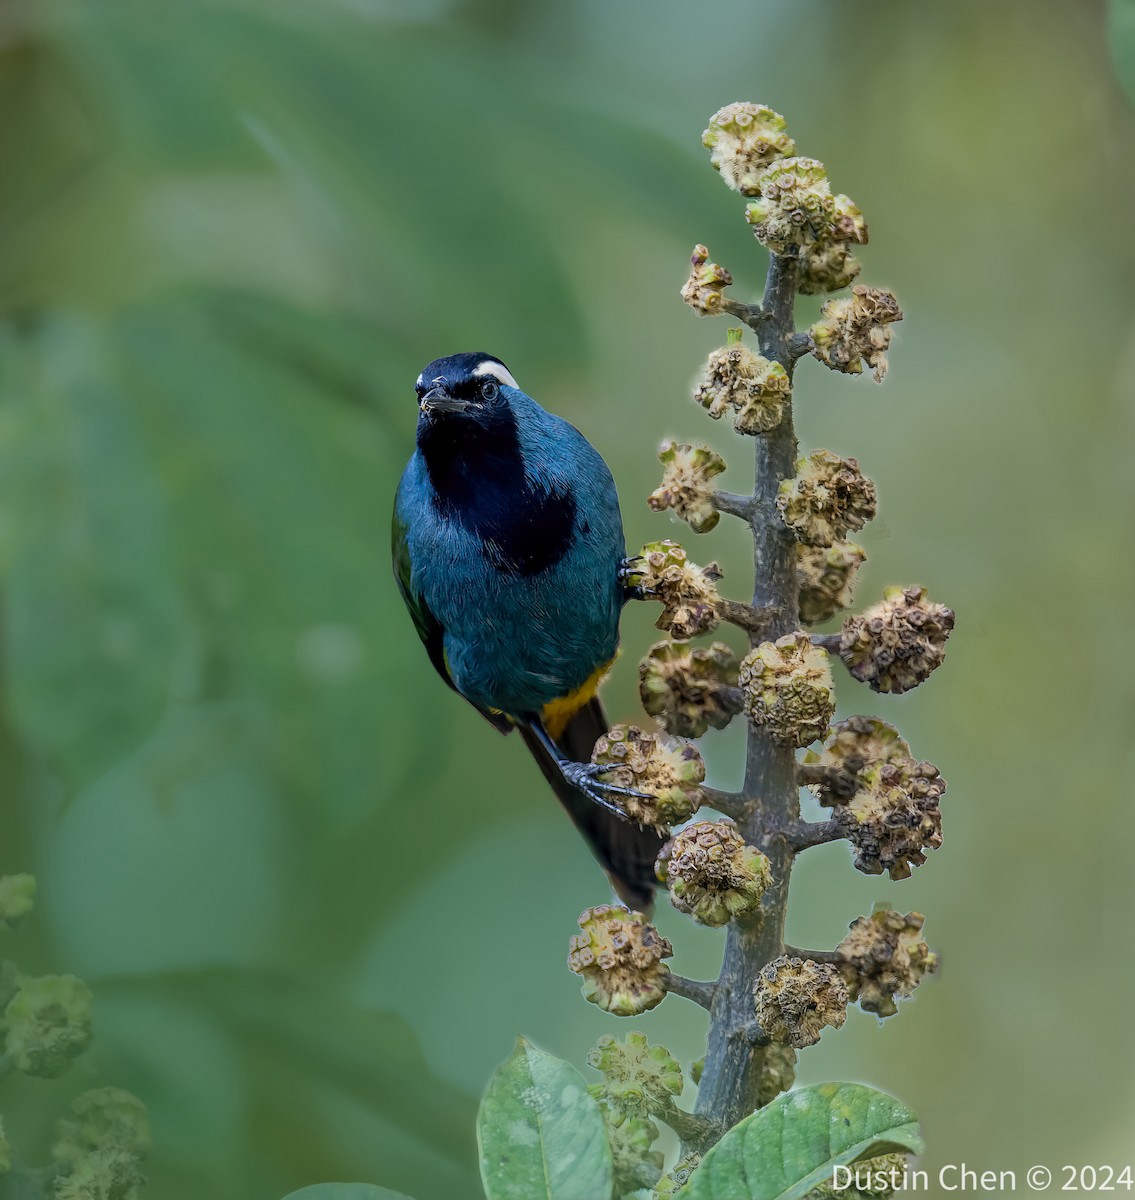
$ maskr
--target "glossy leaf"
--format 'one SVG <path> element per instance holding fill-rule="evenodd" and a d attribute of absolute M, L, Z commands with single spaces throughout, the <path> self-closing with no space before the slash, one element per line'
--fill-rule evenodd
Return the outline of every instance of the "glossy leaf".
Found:
<path fill-rule="evenodd" d="M 610 1195 L 612 1184 L 611 1155 L 602 1116 L 581 1075 L 572 1066 L 540 1050 L 521 1038 L 512 1056 L 497 1070 L 484 1096 L 478 1118 L 478 1138 L 482 1179 L 488 1200 L 593 1200 Z"/>
<path fill-rule="evenodd" d="M 684 1200 L 798 1200 L 817 1186 L 831 1180 L 834 1167 L 899 1150 L 918 1154 L 924 1149 L 915 1114 L 892 1097 L 863 1085 L 829 1083 L 802 1088 L 785 1094 L 735 1125 L 705 1156 L 687 1185 L 677 1194 Z"/>

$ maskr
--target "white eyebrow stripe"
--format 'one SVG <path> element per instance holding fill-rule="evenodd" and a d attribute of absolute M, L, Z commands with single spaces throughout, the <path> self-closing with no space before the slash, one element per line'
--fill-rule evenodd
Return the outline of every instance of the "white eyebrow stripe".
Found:
<path fill-rule="evenodd" d="M 477 365 L 472 373 L 476 377 L 490 375 L 494 377 L 501 383 L 517 389 L 518 385 L 511 373 L 501 364 L 494 361 L 486 360 Z"/>

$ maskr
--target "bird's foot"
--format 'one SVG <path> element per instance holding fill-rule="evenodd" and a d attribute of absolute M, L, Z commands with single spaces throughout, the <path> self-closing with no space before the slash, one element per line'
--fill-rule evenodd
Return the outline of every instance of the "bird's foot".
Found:
<path fill-rule="evenodd" d="M 642 573 L 637 564 L 641 564 L 644 560 L 642 555 L 635 555 L 622 558 L 617 569 L 617 574 L 620 581 L 625 583 L 628 579 L 633 577 Z"/>
<path fill-rule="evenodd" d="M 597 764 L 568 761 L 560 764 L 561 770 L 566 780 L 586 797 L 601 807 L 615 814 L 624 820 L 631 820 L 625 810 L 607 796 L 624 796 L 643 799 L 653 799 L 649 794 L 605 782 L 597 777 L 611 768 Z"/>
<path fill-rule="evenodd" d="M 641 585 L 628 582 L 642 574 L 640 565 L 643 561 L 643 557 L 639 554 L 621 559 L 617 572 L 617 577 L 623 588 L 624 594 L 628 599 L 645 600 L 657 595 L 654 590 Z"/>

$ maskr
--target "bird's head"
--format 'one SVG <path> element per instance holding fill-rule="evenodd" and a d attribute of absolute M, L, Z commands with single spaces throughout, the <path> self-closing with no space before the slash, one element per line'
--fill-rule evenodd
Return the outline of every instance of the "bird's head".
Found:
<path fill-rule="evenodd" d="M 478 428 L 486 432 L 506 417 L 508 405 L 508 389 L 518 389 L 515 380 L 503 362 L 489 354 L 468 352 L 434 360 L 420 374 L 415 385 L 420 411 L 419 426 L 450 426 L 455 433 L 459 430 L 473 434 Z"/>

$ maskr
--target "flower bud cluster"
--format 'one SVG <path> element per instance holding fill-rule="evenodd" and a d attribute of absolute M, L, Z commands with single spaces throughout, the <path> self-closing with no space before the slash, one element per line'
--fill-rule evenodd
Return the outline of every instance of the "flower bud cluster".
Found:
<path fill-rule="evenodd" d="M 929 601 L 926 589 L 892 587 L 885 590 L 883 601 L 860 614 L 846 618 L 841 633 L 839 655 L 854 678 L 869 685 L 876 692 L 901 693 L 918 686 L 941 664 L 945 656 L 945 643 L 954 626 L 954 612 L 946 606 Z"/>
<path fill-rule="evenodd" d="M 644 1033 L 632 1032 L 622 1042 L 610 1035 L 602 1036 L 588 1056 L 588 1063 L 605 1077 L 600 1090 L 600 1095 L 632 1116 L 643 1117 L 663 1114 L 671 1108 L 675 1097 L 681 1094 L 684 1084 L 681 1067 L 664 1046 L 650 1045 Z"/>
<path fill-rule="evenodd" d="M 795 632 L 771 642 L 762 642 L 740 663 L 739 682 L 744 694 L 745 711 L 752 723 L 764 727 L 775 741 L 781 744 L 802 747 L 825 735 L 835 708 L 834 686 L 827 653 L 812 643 L 807 634 Z"/>
<path fill-rule="evenodd" d="M 614 1195 L 620 1196 L 654 1186 L 661 1177 L 665 1155 L 652 1147 L 660 1135 L 659 1127 L 649 1118 L 634 1116 L 626 1110 L 604 1098 L 599 1098 L 599 1105 L 606 1127 L 611 1152 L 614 1183 Z"/>
<path fill-rule="evenodd" d="M 672 947 L 642 915 L 620 906 L 604 905 L 585 910 L 579 918 L 580 933 L 571 938 L 568 967 L 583 978 L 582 992 L 586 1000 L 617 1016 L 636 1015 L 655 1007 L 665 997 L 665 982 L 668 971 L 662 960 L 671 956 Z"/>
<path fill-rule="evenodd" d="M 864 1010 L 885 1018 L 897 1012 L 896 997 L 909 997 L 925 975 L 937 969 L 937 959 L 921 936 L 925 918 L 920 913 L 905 914 L 878 907 L 870 917 L 857 918 L 837 948 L 840 970 L 847 984 L 851 1001 L 858 1002 Z"/>
<path fill-rule="evenodd" d="M 824 1027 L 840 1028 L 845 1022 L 848 999 L 847 988 L 838 970 L 833 965 L 783 955 L 763 967 L 754 986 L 754 1001 L 757 1024 L 773 1042 L 787 1044 L 799 1049 L 817 1043 Z"/>
<path fill-rule="evenodd" d="M 761 178 L 769 166 L 778 159 L 794 153 L 796 144 L 785 132 L 787 124 L 782 116 L 766 106 L 747 102 L 737 102 L 724 107 L 714 114 L 702 136 L 703 145 L 711 150 L 710 162 L 730 188 L 748 196 L 759 196 Z"/>
<path fill-rule="evenodd" d="M 661 447 L 657 457 L 664 467 L 663 479 L 660 485 L 648 498 L 649 507 L 657 513 L 671 508 L 679 518 L 687 522 L 696 534 L 711 531 L 718 523 L 720 515 L 713 502 L 714 488 L 710 481 L 726 469 L 725 459 L 707 447 L 669 441 Z"/>
<path fill-rule="evenodd" d="M 723 729 L 742 708 L 741 694 L 737 686 L 739 663 L 732 650 L 724 643 L 716 642 L 707 647 L 662 640 L 652 646 L 639 665 L 639 695 L 646 714 L 656 718 L 667 732 L 677 737 L 700 738 L 709 727 Z"/>
<path fill-rule="evenodd" d="M 743 434 L 762 434 L 776 428 L 782 421 L 785 408 L 791 397 L 791 383 L 787 372 L 782 365 L 757 354 L 740 342 L 732 342 L 712 352 L 707 360 L 703 380 L 695 389 L 694 399 L 705 408 L 712 419 L 719 419 L 728 411 L 734 411 L 734 429 Z"/>
<path fill-rule="evenodd" d="M 717 563 L 701 567 L 688 561 L 686 551 L 675 541 L 663 540 L 643 546 L 641 565 L 635 573 L 634 582 L 661 601 L 664 610 L 654 625 L 676 640 L 684 641 L 699 634 L 710 632 L 719 624 L 717 582 L 723 575 Z"/>
<path fill-rule="evenodd" d="M 813 546 L 797 543 L 797 581 L 799 592 L 799 607 L 801 623 L 811 626 L 825 622 L 841 610 L 851 607 L 854 582 L 859 568 L 868 558 L 862 547 L 850 541 L 839 540 L 828 546 Z"/>
<path fill-rule="evenodd" d="M 813 354 L 830 368 L 846 373 L 861 374 L 865 365 L 872 368 L 875 382 L 882 382 L 888 366 L 885 352 L 890 345 L 892 333 L 889 325 L 902 319 L 903 314 L 892 292 L 856 284 L 850 297 L 829 300 L 823 307 L 821 320 L 812 326 Z"/>
<path fill-rule="evenodd" d="M 710 261 L 708 249 L 699 243 L 691 256 L 691 269 L 689 277 L 681 290 L 681 299 L 697 313 L 702 316 L 719 314 L 723 309 L 723 290 L 732 285 L 733 279 L 729 271 L 718 264 Z"/>
<path fill-rule="evenodd" d="M 699 786 L 705 779 L 705 768 L 699 750 L 690 742 L 669 746 L 660 735 L 644 731 L 634 726 L 617 724 L 598 739 L 593 750 L 593 763 L 609 768 L 600 776 L 606 781 L 644 794 L 621 797 L 623 808 L 632 820 L 668 833 L 670 826 L 687 820 L 702 804 L 703 794 Z"/>
<path fill-rule="evenodd" d="M 856 459 L 842 457 L 822 449 L 796 461 L 794 478 L 781 480 L 776 503 L 781 518 L 799 542 L 811 546 L 831 546 L 845 538 L 849 532 L 858 531 L 875 516 L 877 499 L 875 484 L 862 474 Z"/>
<path fill-rule="evenodd" d="M 760 850 L 747 844 L 731 820 L 693 823 L 676 834 L 663 850 L 658 863 L 658 875 L 667 885 L 674 906 L 704 925 L 716 927 L 756 910 L 772 879 L 770 861 Z"/>

